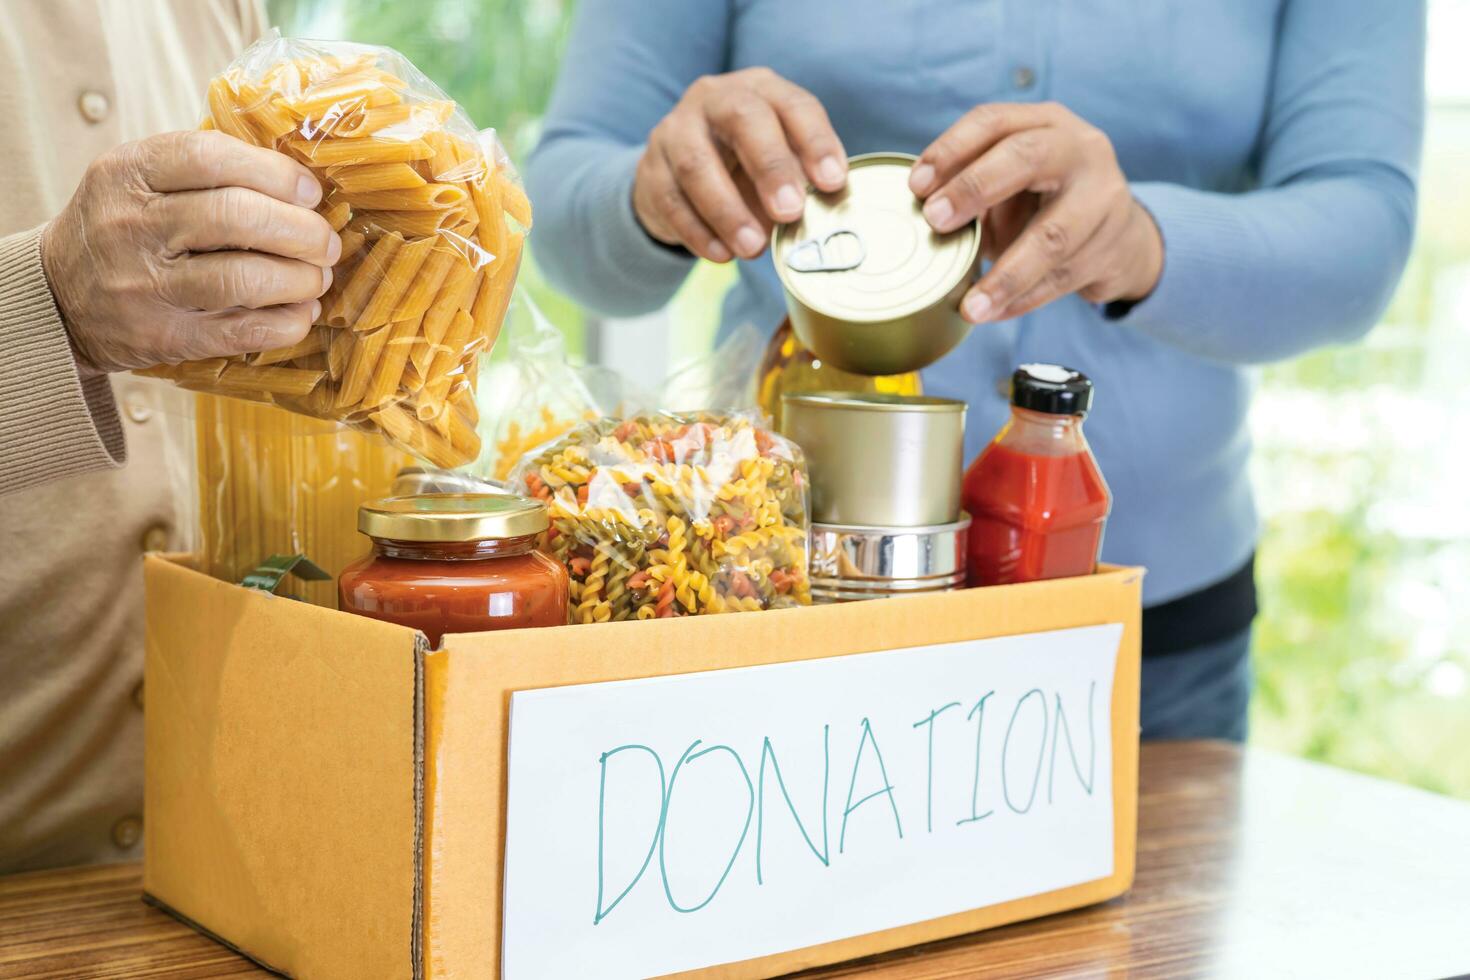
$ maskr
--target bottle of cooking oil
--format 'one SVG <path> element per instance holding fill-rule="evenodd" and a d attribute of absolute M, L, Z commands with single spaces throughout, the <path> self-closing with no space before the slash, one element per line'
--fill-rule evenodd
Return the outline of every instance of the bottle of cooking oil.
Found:
<path fill-rule="evenodd" d="M 821 391 L 918 395 L 923 392 L 918 372 L 889 376 L 869 376 L 850 373 L 825 364 L 802 345 L 794 335 L 789 319 L 785 319 L 767 346 L 759 369 L 758 402 L 760 409 L 771 419 L 777 430 L 782 430 L 781 395 Z"/>

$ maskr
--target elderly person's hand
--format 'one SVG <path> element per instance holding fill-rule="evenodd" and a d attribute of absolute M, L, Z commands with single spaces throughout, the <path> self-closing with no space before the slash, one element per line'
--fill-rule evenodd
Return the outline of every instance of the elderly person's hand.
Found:
<path fill-rule="evenodd" d="M 912 169 L 909 186 L 924 202 L 924 214 L 936 231 L 947 232 L 979 217 L 985 254 L 994 264 L 961 302 L 962 316 L 975 323 L 1013 318 L 1075 291 L 1091 303 L 1143 299 L 1154 289 L 1163 268 L 1163 245 L 1158 229 L 1145 209 L 1134 199 L 1107 136 L 1058 104 L 986 104 L 971 110 L 930 145 Z"/>
<path fill-rule="evenodd" d="M 280 153 L 250 145 L 217 131 L 167 133 L 118 147 L 91 164 L 70 203 L 41 233 L 42 263 L 84 376 L 207 357 L 226 356 L 290 345 L 303 337 L 315 318 L 342 243 L 325 219 L 312 211 L 323 191 L 309 170 Z"/>
<path fill-rule="evenodd" d="M 821 104 L 812 95 L 766 68 L 753 68 L 698 79 L 651 133 L 636 173 L 632 205 L 646 233 L 665 244 L 680 245 L 702 258 L 725 263 L 735 256 L 752 259 L 764 250 L 772 223 L 792 220 L 801 216 L 807 180 L 823 191 L 839 190 L 846 182 L 846 154 Z"/>

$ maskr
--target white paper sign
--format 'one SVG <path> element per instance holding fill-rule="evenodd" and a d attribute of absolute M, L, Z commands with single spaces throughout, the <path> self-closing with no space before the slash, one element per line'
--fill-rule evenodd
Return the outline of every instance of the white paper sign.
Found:
<path fill-rule="evenodd" d="M 514 693 L 511 705 L 503 963 L 505 977 L 640 977 L 753 958 L 939 917 L 1108 876 L 1113 870 L 1110 711 L 1114 668 L 1122 626 L 1113 624 L 794 663 Z"/>

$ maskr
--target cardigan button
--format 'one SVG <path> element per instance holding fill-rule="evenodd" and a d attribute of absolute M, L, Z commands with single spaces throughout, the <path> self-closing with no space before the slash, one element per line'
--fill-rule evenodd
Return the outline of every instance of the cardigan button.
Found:
<path fill-rule="evenodd" d="M 149 526 L 141 538 L 141 547 L 144 552 L 165 552 L 169 547 L 170 540 L 168 527 L 162 523 Z"/>
<path fill-rule="evenodd" d="M 78 100 L 78 108 L 84 119 L 93 124 L 101 123 L 109 116 L 111 109 L 110 101 L 106 95 L 93 89 L 82 93 Z"/>
<path fill-rule="evenodd" d="M 114 824 L 111 834 L 114 845 L 122 850 L 130 850 L 140 841 L 143 827 L 141 818 L 136 816 L 128 816 L 121 819 Z"/>
<path fill-rule="evenodd" d="M 152 416 L 152 409 L 146 396 L 142 392 L 134 390 L 127 395 L 124 400 L 125 413 L 130 420 L 139 425 L 145 422 Z"/>

